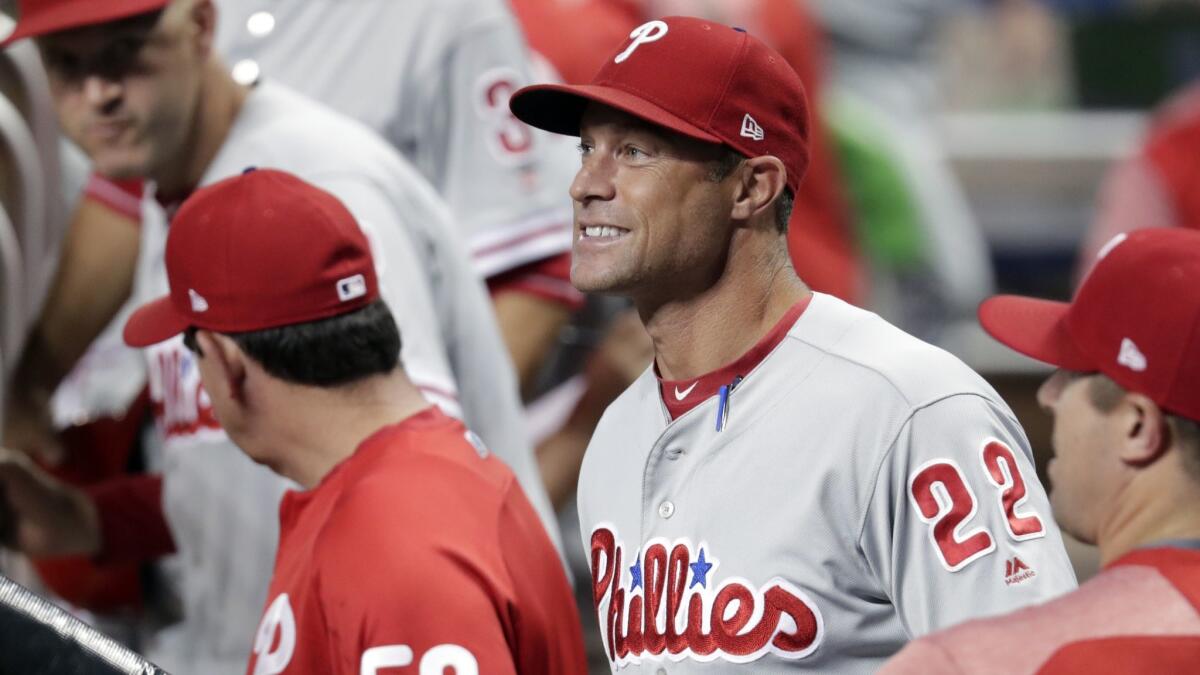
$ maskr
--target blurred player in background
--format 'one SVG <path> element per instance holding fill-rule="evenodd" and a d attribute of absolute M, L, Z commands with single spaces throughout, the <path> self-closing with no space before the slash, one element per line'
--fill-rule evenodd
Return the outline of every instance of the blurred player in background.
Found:
<path fill-rule="evenodd" d="M 202 188 L 185 202 L 172 222 L 165 259 L 171 294 L 143 305 L 126 323 L 125 338 L 133 346 L 148 346 L 184 333 L 218 420 L 249 458 L 296 482 L 303 489 L 286 494 L 281 507 L 281 541 L 273 579 L 247 673 L 360 674 L 411 666 L 424 672 L 581 674 L 586 671 L 575 604 L 556 550 L 510 470 L 460 423 L 427 403 L 397 360 L 402 337 L 380 295 L 368 242 L 353 217 L 335 197 L 283 172 L 258 170 Z"/>
<path fill-rule="evenodd" d="M 1200 346 L 1195 335 L 1200 322 L 1200 231 L 1149 228 L 1118 236 L 1102 248 L 1091 272 L 1070 304 L 1010 296 L 991 298 L 980 307 L 980 322 L 992 336 L 1015 350 L 1060 368 L 1040 388 L 1038 400 L 1054 418 L 1051 503 L 1064 531 L 1099 548 L 1104 570 L 1071 594 L 1045 604 L 1000 617 L 968 623 L 914 642 L 881 672 L 933 674 L 1174 673 L 1193 672 L 1200 661 L 1200 465 Z M 1032 573 L 1024 560 L 1014 558 L 1012 571 L 1018 579 Z"/>
<path fill-rule="evenodd" d="M 500 329 L 526 391 L 563 324 L 583 300 L 567 279 L 570 215 L 563 194 L 575 158 L 569 148 L 555 154 L 538 134 L 513 119 L 505 106 L 509 94 L 528 80 L 528 57 L 521 37 L 502 0 L 465 0 L 422 4 L 388 2 L 220 2 L 216 50 L 229 53 L 234 73 L 245 84 L 260 78 L 285 83 L 371 126 L 401 152 L 439 192 L 451 208 L 452 222 L 471 251 L 475 268 L 491 287 Z M 139 179 L 119 181 L 98 173 L 92 177 L 65 244 L 52 295 L 31 334 L 29 346 L 21 356 L 5 421 L 5 442 L 59 462 L 64 454 L 50 420 L 49 401 L 58 385 L 110 322 L 122 320 L 132 287 L 133 264 L 136 259 L 143 184 Z M 445 348 L 454 364 L 486 369 L 471 340 L 444 334 Z M 141 377 L 123 361 L 120 368 L 89 373 L 94 380 L 115 379 L 113 398 L 124 399 L 125 384 Z M 473 387 L 473 378 L 460 378 L 459 387 Z"/>
<path fill-rule="evenodd" d="M 424 395 L 451 413 L 458 413 L 515 472 L 547 523 L 551 516 L 523 428 L 515 379 L 484 292 L 440 200 L 426 182 L 387 145 L 363 127 L 269 81 L 250 89 L 237 84 L 212 50 L 217 11 L 210 0 L 69 3 L 31 0 L 23 3 L 15 39 L 36 35 L 50 74 L 63 129 L 90 154 L 97 172 L 115 179 L 145 178 L 151 181 L 141 205 L 142 224 L 135 297 L 155 297 L 167 289 L 161 258 L 170 215 L 191 190 L 255 165 L 283 167 L 336 194 L 356 216 L 377 249 L 382 291 L 405 335 L 402 355 L 407 371 Z M 125 489 L 93 492 L 100 533 L 82 540 L 92 546 L 60 551 L 143 558 L 180 549 L 170 568 L 181 587 L 185 622 L 162 638 L 156 660 L 175 673 L 224 671 L 243 658 L 264 593 L 277 538 L 276 507 L 285 483 L 248 462 L 219 429 L 190 354 L 176 339 L 148 351 L 150 390 L 163 446 L 151 459 L 166 478 L 125 481 Z M 155 504 L 164 508 L 174 539 L 145 537 L 134 526 Z"/>
<path fill-rule="evenodd" d="M 1081 278 L 1095 263 L 1099 251 L 1118 234 L 1151 227 L 1173 227 L 1200 228 L 1200 169 L 1200 85 L 1194 85 L 1175 95 L 1152 117 L 1151 125 L 1141 146 L 1133 156 L 1117 164 L 1110 172 L 1103 186 L 1095 218 L 1083 244 L 1079 267 Z"/>

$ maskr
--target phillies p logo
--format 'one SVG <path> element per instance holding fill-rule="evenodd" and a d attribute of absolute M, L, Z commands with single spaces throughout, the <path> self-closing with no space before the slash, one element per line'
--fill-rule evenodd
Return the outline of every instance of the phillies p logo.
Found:
<path fill-rule="evenodd" d="M 666 35 L 669 29 L 667 24 L 660 20 L 654 20 L 643 24 L 632 31 L 630 35 L 632 41 L 629 46 L 614 59 L 614 63 L 622 63 L 641 45 L 657 41 Z"/>

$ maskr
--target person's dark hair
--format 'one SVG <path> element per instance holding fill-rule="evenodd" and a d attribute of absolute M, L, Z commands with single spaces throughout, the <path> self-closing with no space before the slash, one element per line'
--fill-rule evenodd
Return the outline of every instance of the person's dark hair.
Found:
<path fill-rule="evenodd" d="M 1169 428 L 1182 450 L 1185 466 L 1194 479 L 1200 480 L 1200 421 L 1163 411 Z M 1111 412 L 1119 403 L 1127 390 L 1107 376 L 1100 375 L 1091 379 L 1088 390 L 1089 398 L 1093 406 L 1103 413 Z"/>
<path fill-rule="evenodd" d="M 710 181 L 717 182 L 724 180 L 748 158 L 728 146 L 722 146 L 722 155 L 712 163 L 707 177 Z M 790 218 L 794 205 L 794 194 L 790 188 L 785 187 L 775 204 L 775 222 L 777 231 L 782 234 L 787 232 Z"/>
<path fill-rule="evenodd" d="M 322 320 L 229 335 L 242 350 L 274 377 L 296 384 L 324 387 L 334 387 L 351 383 L 375 375 L 391 373 L 399 364 L 400 334 L 391 312 L 382 300 L 378 300 L 353 312 Z M 195 329 L 191 328 L 185 334 L 185 344 L 194 351 L 198 351 L 194 337 Z"/>

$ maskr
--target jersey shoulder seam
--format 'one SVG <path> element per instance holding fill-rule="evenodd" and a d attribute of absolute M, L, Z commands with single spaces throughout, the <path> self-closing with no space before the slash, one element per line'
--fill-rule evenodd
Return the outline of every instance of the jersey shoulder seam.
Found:
<path fill-rule="evenodd" d="M 961 391 L 943 394 L 919 405 L 912 406 L 902 422 L 897 427 L 886 449 L 880 456 L 871 474 L 870 488 L 866 494 L 864 503 L 860 505 L 861 520 L 856 530 L 855 543 L 861 543 L 869 512 L 870 505 L 878 488 L 880 475 L 889 458 L 893 455 L 898 440 L 905 427 L 909 425 L 916 414 L 941 402 L 961 397 L 974 397 L 990 403 L 991 399 L 983 392 L 966 392 Z"/>

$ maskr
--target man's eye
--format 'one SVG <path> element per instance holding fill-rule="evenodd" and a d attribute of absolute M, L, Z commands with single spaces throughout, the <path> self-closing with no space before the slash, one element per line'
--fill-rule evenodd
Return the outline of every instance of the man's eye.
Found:
<path fill-rule="evenodd" d="M 77 57 L 73 55 L 64 53 L 48 53 L 46 56 L 46 64 L 47 68 L 59 76 L 65 79 L 72 79 L 78 75 L 81 69 L 81 60 Z"/>
<path fill-rule="evenodd" d="M 639 148 L 634 146 L 626 146 L 624 150 L 624 154 L 629 157 L 635 159 L 645 158 L 646 154 L 645 152 Z"/>
<path fill-rule="evenodd" d="M 580 142 L 576 147 L 580 155 L 588 155 L 593 147 L 589 144 L 582 142 Z"/>

